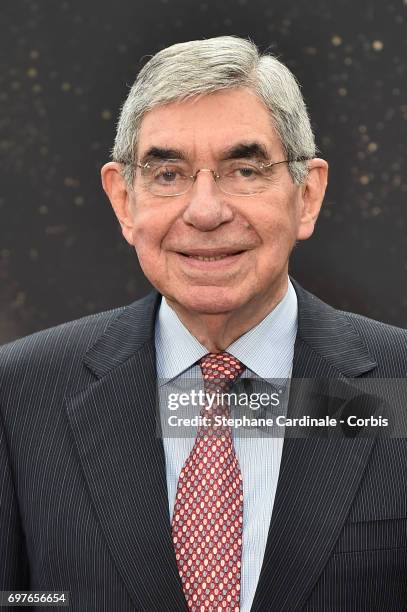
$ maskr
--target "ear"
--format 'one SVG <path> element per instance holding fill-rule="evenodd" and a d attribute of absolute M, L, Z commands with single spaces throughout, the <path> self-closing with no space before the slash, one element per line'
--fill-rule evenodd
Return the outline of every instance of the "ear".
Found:
<path fill-rule="evenodd" d="M 300 203 L 301 209 L 297 237 L 298 241 L 307 239 L 312 235 L 322 204 L 327 184 L 328 176 L 328 165 L 326 161 L 318 158 L 314 158 L 308 162 L 308 167 L 309 171 L 305 182 L 300 188 Z"/>
<path fill-rule="evenodd" d="M 109 162 L 104 165 L 101 170 L 101 176 L 103 188 L 107 195 L 110 201 L 117 218 L 121 226 L 122 232 L 124 237 L 130 245 L 133 245 L 132 231 L 134 224 L 130 197 L 127 186 L 122 174 L 122 165 L 115 162 Z"/>

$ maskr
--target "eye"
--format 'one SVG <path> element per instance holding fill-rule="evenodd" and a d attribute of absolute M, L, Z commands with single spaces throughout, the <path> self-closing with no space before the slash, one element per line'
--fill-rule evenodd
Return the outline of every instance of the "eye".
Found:
<path fill-rule="evenodd" d="M 183 180 L 187 177 L 183 169 L 177 167 L 171 166 L 162 166 L 160 167 L 152 168 L 151 174 L 152 176 L 152 180 L 156 183 L 163 184 L 161 185 L 169 184 Z"/>
<path fill-rule="evenodd" d="M 163 170 L 161 171 L 155 175 L 155 179 L 164 182 L 172 182 L 176 179 L 177 175 L 176 171 L 170 170 Z"/>
<path fill-rule="evenodd" d="M 237 174 L 241 176 L 243 178 L 252 178 L 258 174 L 258 170 L 254 168 L 250 167 L 242 167 L 237 169 Z"/>
<path fill-rule="evenodd" d="M 233 179 L 238 179 L 251 180 L 255 179 L 261 175 L 260 170 L 256 166 L 245 163 L 235 163 L 229 167 L 226 174 Z"/>

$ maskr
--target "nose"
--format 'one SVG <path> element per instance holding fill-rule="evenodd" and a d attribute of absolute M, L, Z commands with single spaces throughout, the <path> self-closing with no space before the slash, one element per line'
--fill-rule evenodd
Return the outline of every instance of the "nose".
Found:
<path fill-rule="evenodd" d="M 217 185 L 212 171 L 207 169 L 202 169 L 197 172 L 194 184 L 186 196 L 190 198 L 183 214 L 183 220 L 188 224 L 202 231 L 210 231 L 215 229 L 219 226 L 233 219 L 233 211 L 226 201 L 227 196 L 220 191 Z"/>

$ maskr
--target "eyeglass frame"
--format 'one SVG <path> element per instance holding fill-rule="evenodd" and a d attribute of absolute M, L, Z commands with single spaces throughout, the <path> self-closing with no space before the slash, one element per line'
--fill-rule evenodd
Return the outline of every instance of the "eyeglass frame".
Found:
<path fill-rule="evenodd" d="M 199 172 L 211 172 L 215 182 L 222 193 L 236 197 L 242 197 L 253 196 L 266 191 L 267 187 L 260 191 L 244 194 L 233 194 L 225 191 L 219 186 L 218 181 L 221 177 L 216 171 L 216 170 L 204 168 L 199 168 L 194 174 L 187 177 L 192 180 L 187 189 L 183 192 L 171 194 L 154 194 L 149 190 L 151 194 L 157 197 L 175 197 L 183 195 L 189 191 L 195 183 Z M 283 160 L 276 162 L 269 161 L 268 163 L 262 162 L 259 165 L 261 169 L 268 168 L 284 163 L 288 163 L 288 164 L 297 162 L 310 161 L 312 157 L 301 156 L 294 159 Z M 149 161 L 144 164 L 137 162 L 135 166 L 142 169 L 151 168 Z M 270 180 L 268 176 L 263 178 Z M 175 160 L 165 160 L 168 161 L 177 161 Z"/>

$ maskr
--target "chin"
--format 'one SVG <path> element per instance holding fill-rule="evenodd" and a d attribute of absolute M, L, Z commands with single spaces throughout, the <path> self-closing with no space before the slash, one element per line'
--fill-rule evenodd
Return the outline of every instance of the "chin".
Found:
<path fill-rule="evenodd" d="M 201 314 L 222 314 L 236 310 L 243 306 L 246 300 L 239 296 L 233 295 L 234 291 L 221 288 L 208 288 L 206 287 L 198 291 L 194 287 L 181 295 L 168 296 L 170 300 L 175 301 L 182 306 L 183 309 Z"/>

